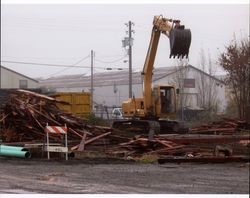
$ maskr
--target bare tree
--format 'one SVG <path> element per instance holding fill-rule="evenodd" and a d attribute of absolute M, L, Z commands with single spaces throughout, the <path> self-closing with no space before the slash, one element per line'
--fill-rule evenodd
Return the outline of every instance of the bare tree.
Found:
<path fill-rule="evenodd" d="M 238 114 L 239 118 L 244 118 L 246 114 L 246 109 L 248 108 L 246 107 L 250 105 L 250 56 L 249 58 L 250 51 L 249 40 L 248 38 L 244 38 L 239 41 L 237 41 L 235 37 L 226 48 L 226 52 L 222 53 L 221 54 L 219 58 L 219 64 L 226 70 L 227 74 L 226 83 L 231 87 L 233 95 L 234 95 L 234 100 L 237 105 L 238 109 Z"/>
<path fill-rule="evenodd" d="M 205 79 L 205 75 L 206 74 L 202 73 L 197 76 L 198 83 L 197 84 L 199 92 L 198 95 L 198 100 L 199 106 L 205 109 L 206 108 L 205 101 L 206 95 L 206 91 L 207 85 Z M 206 66 L 206 59 L 205 54 L 203 49 L 201 49 L 200 54 L 200 67 L 203 72 L 205 72 Z"/>
<path fill-rule="evenodd" d="M 179 88 L 180 92 L 178 99 L 178 109 L 182 111 L 182 107 L 188 107 L 194 105 L 205 109 L 211 112 L 217 112 L 217 104 L 218 104 L 216 88 L 216 80 L 212 77 L 213 73 L 213 67 L 210 55 L 208 55 L 208 62 L 205 55 L 204 50 L 201 50 L 200 71 L 194 71 L 195 85 L 197 91 L 188 89 L 184 87 L 184 79 L 189 78 L 188 73 L 188 60 L 178 60 L 176 64 L 177 64 L 176 69 L 175 76 L 172 80 L 175 85 Z M 194 102 L 197 101 L 197 104 Z"/>
<path fill-rule="evenodd" d="M 218 95 L 216 89 L 216 81 L 213 77 L 214 75 L 213 70 L 213 66 L 209 52 L 208 54 L 208 61 L 205 55 L 205 53 L 203 49 L 201 49 L 200 54 L 200 62 L 199 66 L 201 71 L 200 73 L 197 73 L 196 79 L 197 83 L 198 95 L 198 100 L 199 106 L 207 110 L 212 113 L 217 111 L 218 100 L 217 97 Z"/>
<path fill-rule="evenodd" d="M 187 70 L 184 68 L 186 68 L 188 64 L 185 60 L 181 59 L 178 59 L 177 61 L 177 65 L 175 69 L 176 70 L 175 75 L 173 79 L 173 80 L 172 84 L 176 84 L 175 85 L 179 90 L 179 97 L 176 99 L 178 100 L 177 103 L 179 109 L 187 104 L 187 96 L 182 92 L 184 92 L 184 88 L 183 81 L 186 76 Z"/>
<path fill-rule="evenodd" d="M 179 94 L 177 94 L 177 109 L 178 109 L 180 114 L 179 115 L 182 120 L 184 120 L 184 108 L 187 107 L 192 106 L 193 100 L 193 93 L 189 93 L 184 87 L 184 79 L 187 78 L 188 68 L 188 60 L 186 59 L 178 59 L 176 63 L 177 66 L 175 68 L 175 76 L 171 79 L 169 83 L 172 84 L 174 84 L 179 90 Z"/>

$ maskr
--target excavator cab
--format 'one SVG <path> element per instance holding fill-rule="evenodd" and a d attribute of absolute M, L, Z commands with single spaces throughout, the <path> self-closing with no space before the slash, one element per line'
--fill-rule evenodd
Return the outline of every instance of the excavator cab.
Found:
<path fill-rule="evenodd" d="M 191 33 L 190 29 L 185 29 L 185 27 L 183 26 L 177 26 L 170 30 L 169 34 L 170 46 L 170 59 L 173 55 L 174 59 L 177 55 L 177 58 L 184 58 L 184 57 L 188 58 L 190 43 L 191 45 Z"/>

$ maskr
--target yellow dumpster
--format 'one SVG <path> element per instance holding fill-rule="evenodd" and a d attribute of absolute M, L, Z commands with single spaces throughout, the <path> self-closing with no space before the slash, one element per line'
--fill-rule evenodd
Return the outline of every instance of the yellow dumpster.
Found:
<path fill-rule="evenodd" d="M 70 104 L 65 104 L 57 103 L 57 106 L 61 109 L 71 113 L 78 116 L 83 117 L 88 116 L 90 113 L 92 109 L 91 108 L 91 94 L 87 92 L 59 92 L 51 96 L 55 98 L 55 99 L 69 103 Z"/>

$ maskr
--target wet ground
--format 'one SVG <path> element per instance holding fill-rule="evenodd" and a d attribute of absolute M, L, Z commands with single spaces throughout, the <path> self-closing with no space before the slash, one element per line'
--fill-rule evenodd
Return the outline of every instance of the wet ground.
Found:
<path fill-rule="evenodd" d="M 249 194 L 249 163 L 204 164 L 190 163 L 177 164 L 169 163 L 160 165 L 156 163 L 150 164 L 146 164 L 110 159 L 83 159 L 79 160 L 71 159 L 68 161 L 61 160 L 31 159 L 19 159 L 0 157 L 0 193 L 62 193 L 76 193 L 80 194 L 85 193 L 152 193 L 156 194 L 160 193 L 173 194 L 179 193 L 184 194 L 188 193 L 193 194 L 199 193 L 200 194 Z"/>

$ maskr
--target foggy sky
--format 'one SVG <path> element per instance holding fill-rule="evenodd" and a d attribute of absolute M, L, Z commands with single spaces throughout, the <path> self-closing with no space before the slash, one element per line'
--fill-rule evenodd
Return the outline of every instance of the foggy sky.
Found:
<path fill-rule="evenodd" d="M 219 54 L 224 51 L 224 47 L 233 39 L 235 34 L 237 39 L 249 36 L 249 8 L 247 4 L 243 5 L 170 5 L 165 4 L 163 5 L 108 5 L 89 5 L 85 4 L 77 5 L 26 5 L 2 5 L 1 10 L 1 60 L 72 65 L 85 58 L 79 65 L 87 68 L 64 68 L 44 66 L 30 65 L 7 63 L 2 62 L 2 65 L 33 78 L 40 77 L 46 78 L 56 75 L 90 73 L 90 51 L 94 49 L 95 55 L 95 72 L 104 72 L 106 67 L 121 68 L 128 69 L 128 63 L 123 62 L 127 57 L 123 58 L 126 53 L 122 46 L 121 40 L 125 37 L 127 28 L 124 23 L 127 23 L 130 19 L 134 24 L 133 29 L 135 30 L 133 52 L 133 66 L 134 70 L 142 70 L 149 42 L 152 25 L 153 16 L 162 14 L 166 18 L 180 19 L 186 27 L 191 29 L 192 35 L 192 40 L 190 50 L 189 64 L 199 67 L 200 53 L 202 48 L 205 52 L 206 57 L 210 54 L 214 66 Z M 169 39 L 162 34 L 155 63 L 155 67 L 171 66 L 176 65 L 176 60 L 169 59 Z"/>

